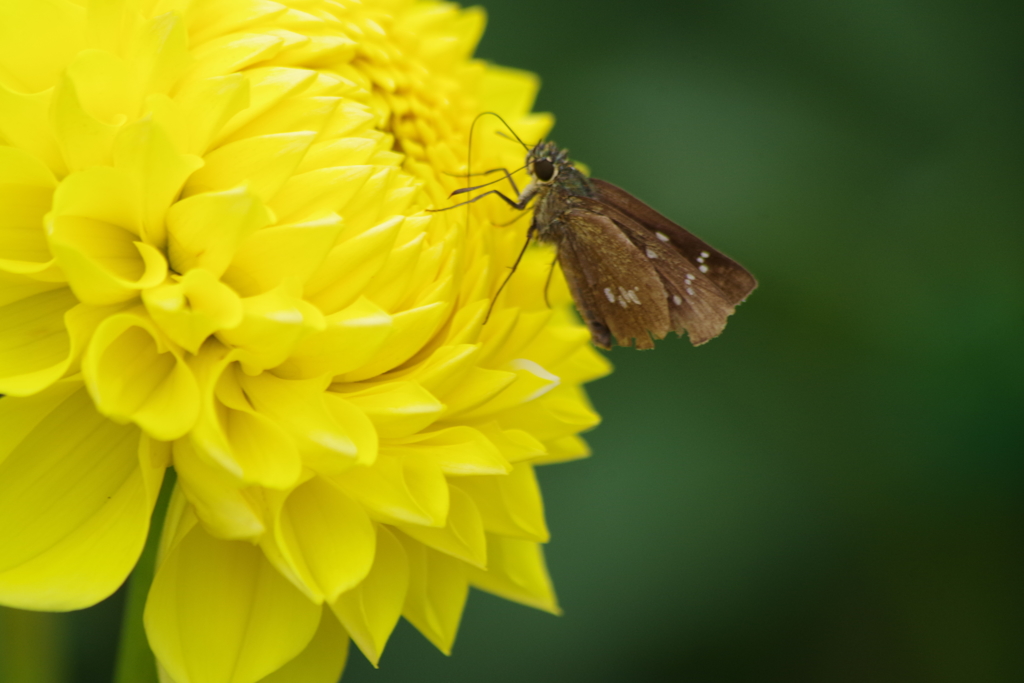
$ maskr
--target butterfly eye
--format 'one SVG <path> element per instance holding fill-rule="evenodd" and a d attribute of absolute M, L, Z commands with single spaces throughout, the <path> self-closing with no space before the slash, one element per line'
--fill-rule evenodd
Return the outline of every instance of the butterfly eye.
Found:
<path fill-rule="evenodd" d="M 535 177 L 542 182 L 549 181 L 554 177 L 555 169 L 553 162 L 548 158 L 535 160 L 533 168 Z"/>

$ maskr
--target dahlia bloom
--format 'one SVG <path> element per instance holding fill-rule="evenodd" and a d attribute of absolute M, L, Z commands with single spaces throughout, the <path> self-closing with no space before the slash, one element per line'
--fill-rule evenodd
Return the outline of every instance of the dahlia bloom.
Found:
<path fill-rule="evenodd" d="M 167 467 L 178 474 L 160 535 L 158 561 L 145 609 L 145 629 L 164 680 L 182 683 L 337 680 L 351 639 L 375 665 L 400 615 L 445 653 L 450 651 L 470 585 L 552 613 L 558 609 L 541 550 L 548 537 L 534 466 L 586 456 L 579 432 L 598 423 L 580 385 L 609 371 L 572 313 L 557 274 L 548 306 L 543 293 L 552 252 L 532 248 L 484 324 L 489 305 L 524 239 L 526 225 L 498 201 L 432 214 L 463 181 L 470 124 L 480 111 L 498 111 L 527 141 L 544 137 L 551 118 L 529 113 L 537 85 L 535 77 L 470 59 L 485 22 L 481 11 L 411 0 L 0 0 L 0 394 L 0 600 L 0 604 L 34 610 L 74 610 L 102 601 L 123 583 L 140 556 Z M 520 167 L 524 154 L 520 146 L 490 134 L 475 136 L 473 168 Z"/>

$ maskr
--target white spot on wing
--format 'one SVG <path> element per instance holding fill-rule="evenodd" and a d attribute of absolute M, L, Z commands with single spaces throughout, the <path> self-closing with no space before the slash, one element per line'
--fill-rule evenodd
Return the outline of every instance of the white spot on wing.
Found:
<path fill-rule="evenodd" d="M 700 253 L 701 257 L 705 259 L 709 258 L 710 255 L 709 252 L 703 251 Z"/>
<path fill-rule="evenodd" d="M 681 305 L 683 300 L 682 299 L 679 295 L 673 295 L 673 302 L 677 305 Z"/>
<path fill-rule="evenodd" d="M 707 273 L 709 269 L 707 265 L 702 264 L 699 266 L 699 270 L 703 273 Z"/>
<path fill-rule="evenodd" d="M 611 289 L 606 287 L 603 291 L 610 302 L 614 303 L 616 299 L 614 294 Z"/>
<path fill-rule="evenodd" d="M 657 238 L 663 242 L 669 242 L 669 237 L 667 236 L 663 233 L 659 231 L 656 231 L 655 234 Z"/>
<path fill-rule="evenodd" d="M 695 296 L 695 290 L 691 287 L 687 287 L 686 290 L 689 295 L 694 296 Z"/>
<path fill-rule="evenodd" d="M 650 247 L 647 247 L 645 251 L 646 255 L 649 259 L 654 259 L 658 258 L 658 257 L 657 253 L 653 251 Z"/>
<path fill-rule="evenodd" d="M 626 297 L 636 305 L 642 304 L 637 295 L 635 290 L 627 290 Z"/>

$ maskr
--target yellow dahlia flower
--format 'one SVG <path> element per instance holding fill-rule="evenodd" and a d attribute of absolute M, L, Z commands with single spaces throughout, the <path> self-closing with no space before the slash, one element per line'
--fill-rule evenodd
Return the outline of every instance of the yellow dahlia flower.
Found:
<path fill-rule="evenodd" d="M 170 465 L 178 475 L 160 536 L 159 558 L 145 608 L 146 634 L 166 680 L 181 683 L 336 680 L 350 640 L 375 664 L 401 615 L 444 652 L 450 651 L 470 585 L 534 607 L 558 612 L 540 546 L 549 539 L 533 466 L 586 456 L 579 432 L 598 423 L 580 385 L 609 371 L 570 310 L 563 284 L 553 284 L 550 309 L 543 294 L 551 253 L 532 249 L 484 325 L 489 304 L 524 238 L 526 226 L 498 202 L 438 213 L 465 170 L 469 125 L 481 110 L 500 112 L 525 140 L 540 139 L 552 122 L 529 112 L 537 85 L 534 77 L 470 59 L 485 22 L 482 11 L 409 0 L 1 0 L 0 5 L 0 394 L 0 580 L 0 604 L 35 610 L 72 610 L 97 603 L 122 585 L 142 551 L 165 472 Z M 495 135 L 478 135 L 473 168 L 520 167 L 523 149 Z"/>

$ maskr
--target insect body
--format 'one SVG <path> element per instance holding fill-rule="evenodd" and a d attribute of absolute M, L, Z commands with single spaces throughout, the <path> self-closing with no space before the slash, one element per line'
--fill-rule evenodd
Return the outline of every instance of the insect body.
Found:
<path fill-rule="evenodd" d="M 553 244 L 573 298 L 590 331 L 595 345 L 610 349 L 613 339 L 618 345 L 654 348 L 654 339 L 662 339 L 672 330 L 681 336 L 685 331 L 695 346 L 706 342 L 722 333 L 729 315 L 758 286 L 754 277 L 743 267 L 620 188 L 602 180 L 588 178 L 570 163 L 566 150 L 549 141 L 542 141 L 527 152 L 526 169 L 532 179 L 514 201 L 494 189 L 473 198 L 470 202 L 495 193 L 516 209 L 525 210 L 534 201 L 534 216 L 527 237 Z"/>

